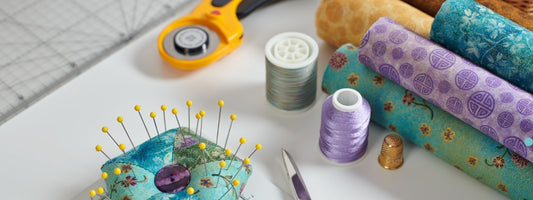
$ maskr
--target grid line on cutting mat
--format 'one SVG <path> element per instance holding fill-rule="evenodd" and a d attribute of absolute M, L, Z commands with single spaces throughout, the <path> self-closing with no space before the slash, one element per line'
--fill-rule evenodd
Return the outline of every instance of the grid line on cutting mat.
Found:
<path fill-rule="evenodd" d="M 186 3 L 194 0 L 0 0 L 0 64 L 0 125 L 4 122 L 42 97 L 64 83 L 82 72 L 104 57 L 110 54 L 139 34 L 145 31 L 171 16 Z"/>

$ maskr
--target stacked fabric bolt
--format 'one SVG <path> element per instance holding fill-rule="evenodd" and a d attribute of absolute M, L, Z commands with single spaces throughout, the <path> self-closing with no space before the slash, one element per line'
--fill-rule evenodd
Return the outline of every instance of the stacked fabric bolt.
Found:
<path fill-rule="evenodd" d="M 529 0 L 502 0 L 509 3 L 525 12 L 526 12 L 530 15 L 533 15 L 533 1 Z"/>
<path fill-rule="evenodd" d="M 499 0 L 474 0 L 484 6 L 505 17 L 526 28 L 533 31 L 533 15 L 529 15 L 525 12 L 521 10 L 506 2 Z M 429 1 L 423 0 L 402 0 L 426 13 L 431 16 L 435 16 L 441 7 L 445 0 L 433 0 Z"/>
<path fill-rule="evenodd" d="M 398 133 L 405 138 L 479 181 L 507 196 L 512 199 L 533 199 L 532 187 L 533 189 L 533 165 L 529 162 L 484 134 L 436 106 L 368 68 L 358 61 L 357 47 L 347 44 L 338 49 L 332 56 L 324 74 L 322 85 L 323 90 L 327 93 L 333 93 L 342 88 L 353 88 L 360 92 L 368 101 L 372 109 L 371 121 Z"/>
<path fill-rule="evenodd" d="M 460 57 L 438 45 L 412 32 L 388 18 L 381 18 L 371 27 L 363 39 L 359 52 L 359 59 L 363 64 L 424 98 L 503 144 L 530 161 L 533 161 L 533 149 L 529 149 L 523 141 L 529 137 L 527 133 L 533 129 L 533 96 L 500 78 Z"/>
<path fill-rule="evenodd" d="M 530 31 L 497 14 L 483 6 L 472 1 L 452 0 L 448 0 L 442 6 L 433 23 L 430 35 L 431 40 L 436 42 L 476 64 L 486 69 L 519 87 L 531 92 L 533 92 L 533 50 L 533 32 Z"/>

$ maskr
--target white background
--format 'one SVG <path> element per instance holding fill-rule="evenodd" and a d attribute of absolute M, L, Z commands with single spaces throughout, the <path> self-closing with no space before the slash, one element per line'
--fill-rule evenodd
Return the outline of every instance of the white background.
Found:
<path fill-rule="evenodd" d="M 305 33 L 314 38 L 320 46 L 317 89 L 319 88 L 327 61 L 334 50 L 316 36 L 314 21 L 319 0 L 285 0 L 258 10 L 242 20 L 245 34 L 242 46 L 221 60 L 204 68 L 193 71 L 182 71 L 167 65 L 158 55 L 156 42 L 158 34 L 170 20 L 137 39 L 63 86 L 4 124 L 0 126 L 0 199 L 71 199 L 100 178 L 99 166 L 107 159 L 93 149 L 96 144 L 102 144 L 106 153 L 116 157 L 119 153 L 108 136 L 99 131 L 103 125 L 109 126 L 111 132 L 121 143 L 130 144 L 120 126 L 115 120 L 118 115 L 122 115 L 135 143 L 139 144 L 148 138 L 132 106 L 140 104 L 146 120 L 150 111 L 158 111 L 158 117 L 162 116 L 159 106 L 165 104 L 179 109 L 182 122 L 186 121 L 186 100 L 193 100 L 193 112 L 203 109 L 207 111 L 204 130 L 210 138 L 214 138 L 216 130 L 217 100 L 224 99 L 222 130 L 227 130 L 229 123 L 229 114 L 235 113 L 238 117 L 233 126 L 230 147 L 236 148 L 238 137 L 243 136 L 248 137 L 248 143 L 239 155 L 248 155 L 255 143 L 261 142 L 265 148 L 251 158 L 256 169 L 282 190 L 289 191 L 281 158 L 280 148 L 284 147 L 290 152 L 297 163 L 313 199 L 501 199 L 505 197 L 422 149 L 406 141 L 404 152 L 405 162 L 402 168 L 392 171 L 383 170 L 376 161 L 383 137 L 390 132 L 371 123 L 367 157 L 357 165 L 346 167 L 335 166 L 325 161 L 318 152 L 321 104 L 327 96 L 319 90 L 315 104 L 307 112 L 289 113 L 277 110 L 266 101 L 265 94 L 265 74 L 264 47 L 269 38 L 281 32 L 294 31 Z M 192 2 L 176 15 L 174 20 L 189 12 L 196 4 Z M 175 127 L 175 120 L 168 120 L 169 127 Z M 153 134 L 153 123 L 149 121 L 148 125 Z M 264 196 L 255 199 L 271 199 Z M 162 121 L 157 125 L 162 129 Z"/>

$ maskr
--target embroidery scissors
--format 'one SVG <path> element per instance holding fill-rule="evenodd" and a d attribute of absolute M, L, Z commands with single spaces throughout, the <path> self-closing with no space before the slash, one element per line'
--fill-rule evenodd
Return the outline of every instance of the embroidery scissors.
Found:
<path fill-rule="evenodd" d="M 286 169 L 287 175 L 291 186 L 293 196 L 295 200 L 311 200 L 310 196 L 301 176 L 296 166 L 289 153 L 284 149 L 282 149 L 282 155 L 283 161 Z"/>
<path fill-rule="evenodd" d="M 207 65 L 223 57 L 240 46 L 243 38 L 243 28 L 239 20 L 252 12 L 252 11 L 266 3 L 275 0 L 203 0 L 190 14 L 172 22 L 160 33 L 158 40 L 158 49 L 161 56 L 166 62 L 175 67 L 183 69 L 196 69 Z"/>

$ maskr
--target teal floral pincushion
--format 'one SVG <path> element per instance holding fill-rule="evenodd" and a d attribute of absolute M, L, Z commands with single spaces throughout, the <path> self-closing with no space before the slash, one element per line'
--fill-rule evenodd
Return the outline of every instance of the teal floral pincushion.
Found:
<path fill-rule="evenodd" d="M 132 150 L 107 162 L 100 169 L 110 175 L 105 180 L 109 198 L 113 200 L 154 199 L 186 199 L 201 200 L 222 199 L 226 200 L 237 199 L 244 188 L 252 172 L 251 165 L 243 165 L 242 159 L 236 158 L 231 162 L 235 155 L 226 155 L 223 148 L 218 146 L 204 138 L 200 138 L 191 129 L 183 128 L 180 133 L 177 128 L 169 130 L 138 146 L 136 150 Z M 189 187 L 195 188 L 195 194 L 189 195 L 185 190 Z M 205 150 L 200 150 L 199 145 L 200 141 L 207 144 Z M 220 170 L 219 161 L 225 161 L 228 165 Z M 165 176 L 165 180 L 156 178 L 159 171 Z M 236 186 L 231 184 L 234 179 L 239 180 L 240 184 Z M 118 167 L 122 172 L 117 175 L 113 172 Z M 161 169 L 174 169 L 169 172 Z M 169 192 L 169 188 L 175 189 Z"/>

